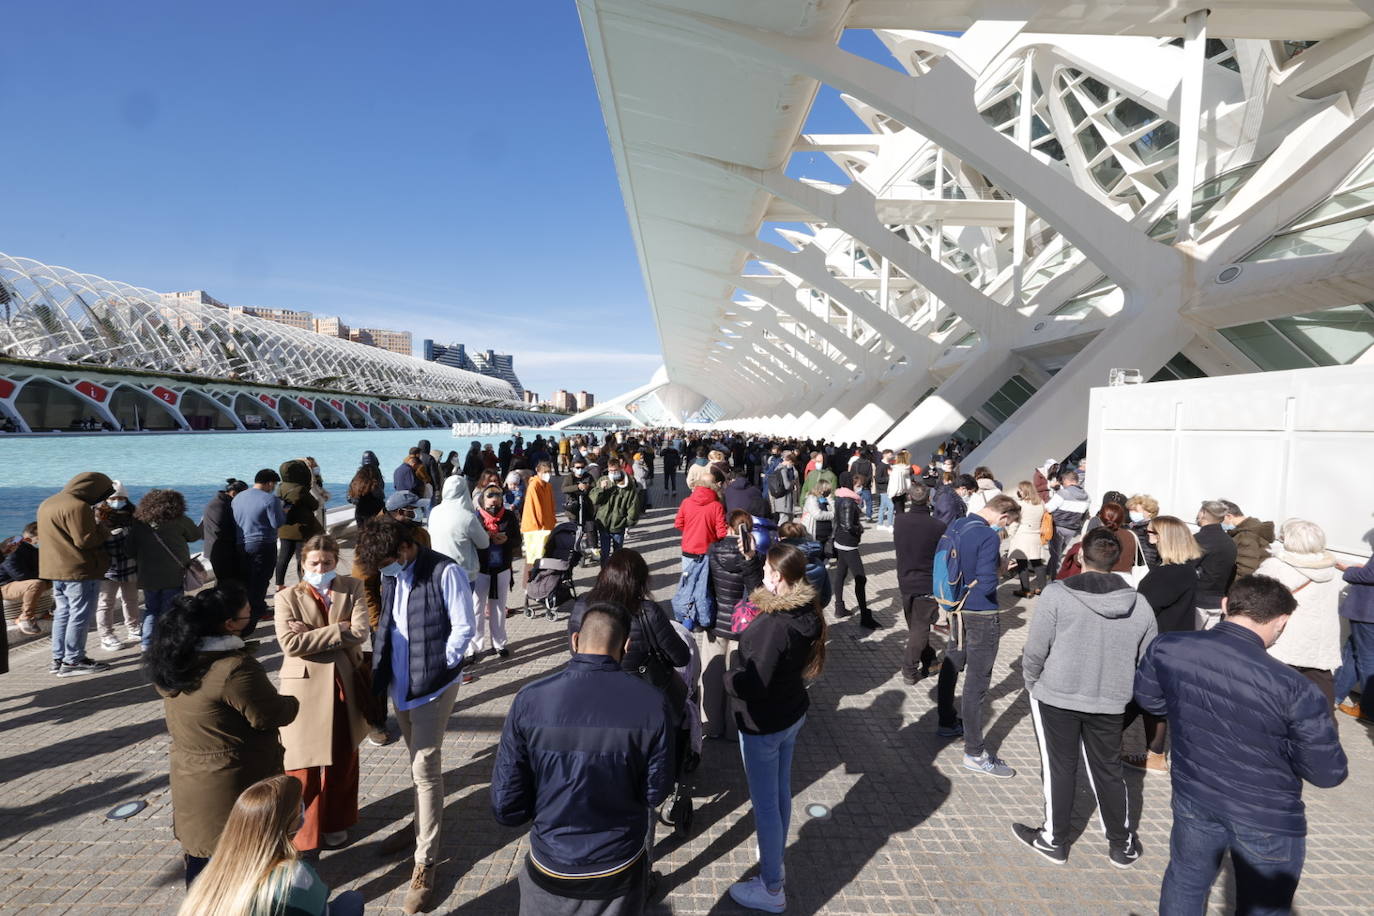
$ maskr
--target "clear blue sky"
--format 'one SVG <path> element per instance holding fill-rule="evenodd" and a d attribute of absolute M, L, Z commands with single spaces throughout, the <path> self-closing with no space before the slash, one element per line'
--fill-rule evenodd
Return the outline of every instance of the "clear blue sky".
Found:
<path fill-rule="evenodd" d="M 342 314 L 351 324 L 406 328 L 415 335 L 513 351 L 522 380 L 543 395 L 558 387 L 586 388 L 605 398 L 645 382 L 658 363 L 658 348 L 574 5 L 569 2 L 505 3 L 435 2 L 201 2 L 48 0 L 6 7 L 6 52 L 0 56 L 0 107 L 7 125 L 2 251 L 159 290 L 204 288 L 226 302 Z"/>
<path fill-rule="evenodd" d="M 5 54 L 0 56 L 0 109 L 7 127 L 2 251 L 162 291 L 203 288 L 230 304 L 293 308 L 343 316 L 350 324 L 411 330 L 414 335 L 513 352 L 522 381 L 545 396 L 555 388 L 588 389 L 604 399 L 643 383 L 659 362 L 659 348 L 573 3 L 375 2 L 238 2 L 48 0 L 7 6 Z M 811 114 L 810 130 L 852 130 L 859 123 L 828 88 Z M 885 56 L 873 35 L 849 32 L 843 46 L 867 56 Z M 833 179 L 838 171 L 820 156 L 788 170 Z"/>

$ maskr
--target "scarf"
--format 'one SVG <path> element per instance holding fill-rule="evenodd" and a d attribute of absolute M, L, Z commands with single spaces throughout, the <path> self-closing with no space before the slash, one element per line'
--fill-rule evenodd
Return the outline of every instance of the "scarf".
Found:
<path fill-rule="evenodd" d="M 501 532 L 502 522 L 505 512 L 504 508 L 497 509 L 497 515 L 492 515 L 484 508 L 479 508 L 479 516 L 485 530 L 490 534 Z"/>

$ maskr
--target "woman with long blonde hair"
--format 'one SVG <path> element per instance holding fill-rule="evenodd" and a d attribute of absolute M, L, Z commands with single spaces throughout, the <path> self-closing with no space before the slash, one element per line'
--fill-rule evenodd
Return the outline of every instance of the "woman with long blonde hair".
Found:
<path fill-rule="evenodd" d="M 303 820 L 301 786 L 293 776 L 276 775 L 250 785 L 237 798 L 209 864 L 191 886 L 177 916 L 274 916 L 288 912 L 316 916 L 356 916 L 364 911 L 361 893 L 355 890 L 342 893 L 333 902 L 328 901 L 329 889 L 310 865 L 299 858 L 291 837 Z"/>

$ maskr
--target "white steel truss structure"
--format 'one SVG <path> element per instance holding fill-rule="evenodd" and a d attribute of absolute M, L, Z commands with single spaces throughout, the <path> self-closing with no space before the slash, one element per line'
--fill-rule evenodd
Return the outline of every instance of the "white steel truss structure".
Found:
<path fill-rule="evenodd" d="M 1065 453 L 1085 437 L 1089 388 L 1106 384 L 1110 368 L 1137 368 L 1148 378 L 1179 378 L 1367 362 L 1374 358 L 1374 84 L 1365 79 L 1374 58 L 1374 2 L 1219 0 L 1193 14 L 1170 3 L 998 3 L 999 20 L 979 21 L 972 0 L 754 0 L 578 0 L 618 172 L 664 352 L 665 374 L 615 402 L 627 412 L 668 385 L 695 393 L 723 426 L 921 448 L 956 433 L 981 445 L 971 458 L 994 466 Z M 808 131 L 808 115 L 821 92 L 836 92 L 863 128 L 836 135 Z M 844 48 L 849 30 L 867 30 L 879 40 L 865 57 Z"/>
<path fill-rule="evenodd" d="M 524 409 L 509 382 L 203 304 L 165 301 L 157 292 L 0 253 L 0 353 L 9 357 L 104 369 L 170 373 L 224 381 L 517 410 Z"/>

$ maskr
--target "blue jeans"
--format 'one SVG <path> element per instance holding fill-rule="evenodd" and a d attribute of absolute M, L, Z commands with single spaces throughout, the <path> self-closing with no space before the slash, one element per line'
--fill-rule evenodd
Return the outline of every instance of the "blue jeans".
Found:
<path fill-rule="evenodd" d="M 885 492 L 880 494 L 877 524 L 881 526 L 886 525 L 890 526 L 894 524 L 895 514 L 894 505 L 890 496 Z"/>
<path fill-rule="evenodd" d="M 1350 635 L 1342 648 L 1342 663 L 1335 676 L 1335 698 L 1337 703 L 1345 702 L 1357 683 L 1361 685 L 1361 703 L 1370 707 L 1374 714 L 1374 623 L 1350 620 Z"/>
<path fill-rule="evenodd" d="M 804 715 L 795 724 L 780 732 L 764 735 L 740 734 L 740 745 L 755 819 L 762 880 L 771 891 L 783 885 L 783 856 L 790 824 L 792 801 L 790 786 L 790 770 L 797 736 L 805 721 Z"/>
<path fill-rule="evenodd" d="M 677 589 L 671 601 L 675 617 L 690 631 L 711 628 L 714 624 L 717 611 L 709 585 L 709 566 L 707 557 L 696 558 L 683 555 L 681 559 L 681 573 Z M 727 613 L 734 609 L 723 609 Z"/>
<path fill-rule="evenodd" d="M 603 526 L 598 523 L 600 559 L 600 566 L 604 567 L 614 552 L 622 549 L 624 544 L 625 530 L 613 531 Z"/>
<path fill-rule="evenodd" d="M 355 889 L 342 892 L 329 902 L 327 912 L 329 916 L 361 916 L 364 912 L 364 898 L 360 890 Z"/>
<path fill-rule="evenodd" d="M 157 621 L 163 613 L 171 609 L 174 600 L 183 594 L 183 590 L 180 586 L 176 588 L 144 590 L 144 611 L 141 632 L 141 647 L 146 650 L 150 644 Z"/>
<path fill-rule="evenodd" d="M 862 506 L 865 518 L 869 521 L 873 521 L 874 516 L 873 507 L 872 491 L 868 488 L 863 488 L 858 491 Z"/>
<path fill-rule="evenodd" d="M 1236 882 L 1236 914 L 1255 916 L 1289 913 L 1305 858 L 1305 838 L 1279 835 L 1228 820 L 1175 794 L 1172 804 L 1174 818 L 1170 841 L 1170 859 L 1162 884 L 1160 900 L 1160 916 L 1198 916 L 1205 913 L 1211 886 L 1218 872 L 1223 854 L 1231 850 Z"/>
<path fill-rule="evenodd" d="M 101 579 L 86 580 L 59 580 L 52 583 L 54 602 L 53 620 L 51 636 L 53 661 L 73 664 L 85 656 L 86 637 L 97 607 Z"/>

